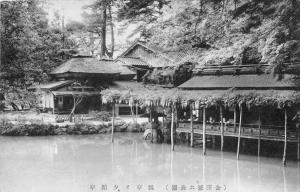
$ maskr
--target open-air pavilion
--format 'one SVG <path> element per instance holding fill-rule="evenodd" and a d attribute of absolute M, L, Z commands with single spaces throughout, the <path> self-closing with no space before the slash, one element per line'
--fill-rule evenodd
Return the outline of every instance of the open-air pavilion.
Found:
<path fill-rule="evenodd" d="M 261 140 L 265 140 L 280 141 L 284 143 L 283 160 L 283 164 L 286 164 L 286 147 L 289 142 L 297 143 L 297 157 L 299 160 L 300 150 L 300 139 L 299 131 L 294 124 L 289 123 L 291 119 L 295 116 L 295 111 L 300 102 L 300 93 L 296 90 L 244 90 L 234 89 L 212 90 L 191 90 L 169 89 L 158 88 L 154 86 L 148 86 L 143 89 L 137 90 L 126 90 L 108 89 L 101 92 L 103 103 L 129 103 L 129 105 L 138 105 L 142 107 L 157 106 L 161 106 L 167 108 L 171 108 L 172 115 L 171 132 L 171 147 L 174 151 L 174 136 L 175 132 L 181 132 L 188 133 L 190 137 L 191 146 L 193 146 L 194 140 L 194 135 L 198 134 L 202 135 L 203 145 L 203 154 L 206 155 L 206 136 L 221 136 L 221 150 L 223 150 L 224 141 L 224 137 L 234 137 L 238 138 L 237 147 L 237 159 L 239 159 L 241 137 L 242 138 L 256 139 L 258 143 L 258 156 L 260 152 L 260 144 Z M 269 110 L 277 110 L 283 122 L 271 124 L 262 124 L 262 119 L 269 119 L 269 115 L 265 112 Z M 178 121 L 174 124 L 176 111 L 185 111 L 190 111 L 190 117 L 188 121 Z M 220 118 L 211 123 L 208 115 L 211 108 L 217 111 Z M 258 115 L 256 123 L 251 124 L 245 123 L 251 112 Z M 223 117 L 228 116 L 227 112 L 233 114 L 233 120 L 228 123 L 223 121 Z M 198 120 L 194 120 L 192 111 L 199 111 Z"/>

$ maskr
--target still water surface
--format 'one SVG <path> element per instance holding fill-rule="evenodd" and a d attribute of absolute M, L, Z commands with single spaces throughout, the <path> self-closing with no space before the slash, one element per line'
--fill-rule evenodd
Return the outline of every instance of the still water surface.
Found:
<path fill-rule="evenodd" d="M 110 135 L 68 136 L 34 137 L 0 137 L 0 192 L 85 192 L 102 191 L 102 185 L 107 185 L 107 191 L 114 191 L 115 184 L 120 191 L 149 191 L 153 187 L 155 191 L 171 191 L 177 184 L 177 191 L 201 191 L 197 189 L 202 187 L 208 191 L 249 192 L 300 192 L 300 166 L 299 162 L 288 161 L 287 167 L 281 167 L 281 159 L 269 158 L 258 158 L 254 156 L 241 155 L 240 161 L 236 161 L 234 153 L 230 153 L 208 150 L 207 156 L 203 156 L 201 148 L 191 148 L 186 145 L 175 145 L 175 151 L 171 152 L 169 144 L 153 144 L 143 141 L 141 134 L 127 133 L 117 133 L 114 144 L 110 143 Z"/>

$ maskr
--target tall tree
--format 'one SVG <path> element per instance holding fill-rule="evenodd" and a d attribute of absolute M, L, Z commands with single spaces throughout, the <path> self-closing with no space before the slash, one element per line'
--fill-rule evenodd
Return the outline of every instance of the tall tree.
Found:
<path fill-rule="evenodd" d="M 87 25 L 87 30 L 92 33 L 96 34 L 100 37 L 101 41 L 100 52 L 100 56 L 101 58 L 107 56 L 110 58 L 113 58 L 114 48 L 114 30 L 112 18 L 112 6 L 114 1 L 112 0 L 96 0 L 96 1 L 89 5 L 85 7 L 85 11 L 83 15 L 86 21 Z M 107 28 L 108 24 L 110 26 L 109 30 L 110 30 L 111 43 L 111 47 L 110 51 L 108 50 L 107 45 L 106 38 L 108 29 Z"/>

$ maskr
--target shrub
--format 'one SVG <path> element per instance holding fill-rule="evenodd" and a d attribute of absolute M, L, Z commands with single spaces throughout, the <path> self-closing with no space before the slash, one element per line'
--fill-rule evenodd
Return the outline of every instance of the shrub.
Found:
<path fill-rule="evenodd" d="M 113 115 L 109 112 L 105 111 L 91 111 L 89 114 L 93 116 L 94 116 L 95 121 L 96 120 L 103 121 L 110 121 L 110 119 L 112 116 Z"/>

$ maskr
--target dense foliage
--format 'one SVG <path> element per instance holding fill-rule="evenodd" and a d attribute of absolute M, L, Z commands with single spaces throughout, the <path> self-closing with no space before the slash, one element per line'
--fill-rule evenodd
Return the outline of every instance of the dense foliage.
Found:
<path fill-rule="evenodd" d="M 299 28 L 300 24 L 300 5 L 299 1 L 293 0 L 277 0 L 273 1 L 267 0 L 255 0 L 251 1 L 241 0 L 236 1 L 230 0 L 173 0 L 161 10 L 162 14 L 155 24 L 149 25 L 142 35 L 151 45 L 171 50 L 182 50 L 184 49 L 195 50 L 195 53 L 188 56 L 190 60 L 199 63 L 199 66 L 208 65 L 252 64 L 263 63 L 268 63 L 275 67 L 285 62 L 300 60 L 300 32 Z M 196 50 L 202 50 L 200 54 Z"/>
<path fill-rule="evenodd" d="M 29 0 L 27 1 L 1 1 L 1 56 L 1 64 L 0 68 L 1 74 L 1 86 L 0 88 L 1 94 L 6 96 L 8 101 L 9 100 L 21 103 L 24 101 L 22 100 L 35 101 L 31 98 L 31 94 L 26 92 L 27 87 L 37 82 L 39 83 L 48 80 L 47 75 L 52 69 L 62 63 L 65 59 L 62 54 L 61 50 L 73 47 L 74 44 L 61 29 L 59 25 L 50 25 L 47 18 L 47 15 L 43 8 L 43 4 L 41 1 L 33 0 Z M 60 21 L 55 22 L 59 23 Z"/>

